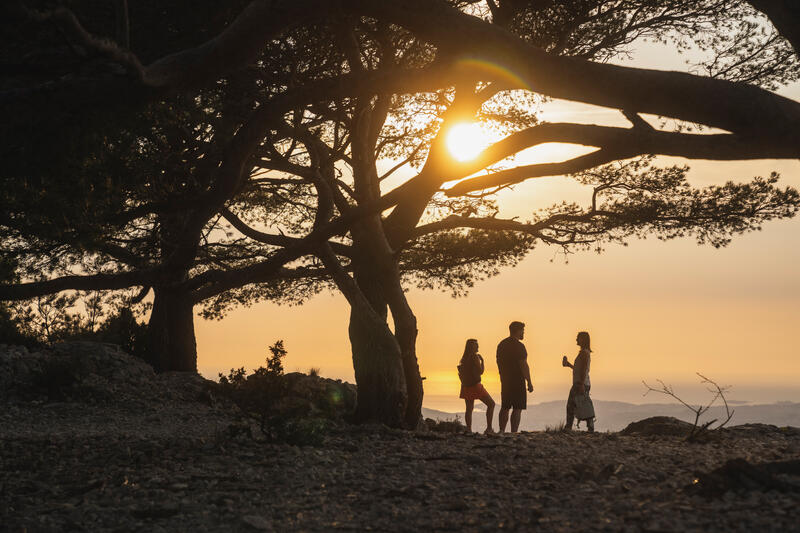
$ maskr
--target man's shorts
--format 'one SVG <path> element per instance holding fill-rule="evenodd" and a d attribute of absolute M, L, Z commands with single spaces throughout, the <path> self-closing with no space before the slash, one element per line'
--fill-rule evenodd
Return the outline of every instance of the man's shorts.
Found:
<path fill-rule="evenodd" d="M 524 380 L 510 384 L 506 383 L 501 383 L 501 407 L 504 409 L 514 408 L 512 409 L 526 409 L 527 397 Z"/>

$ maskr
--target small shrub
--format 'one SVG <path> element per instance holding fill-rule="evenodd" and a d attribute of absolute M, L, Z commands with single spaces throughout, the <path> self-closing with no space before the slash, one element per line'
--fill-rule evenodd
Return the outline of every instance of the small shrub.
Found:
<path fill-rule="evenodd" d="M 266 361 L 267 363 L 266 372 L 278 375 L 282 375 L 284 371 L 282 363 L 282 359 L 288 354 L 284 346 L 282 340 L 277 340 L 275 344 L 269 347 L 271 354 Z"/>
<path fill-rule="evenodd" d="M 32 335 L 27 334 L 21 329 L 19 321 L 16 317 L 12 315 L 6 304 L 0 302 L 0 344 L 19 345 L 25 346 L 30 349 L 38 348 L 43 344 Z"/>
<path fill-rule="evenodd" d="M 308 375 L 314 377 L 318 377 L 320 374 L 320 368 L 312 367 L 308 370 Z"/>
<path fill-rule="evenodd" d="M 86 340 L 116 344 L 125 352 L 138 358 L 148 360 L 148 344 L 149 328 L 145 322 L 138 322 L 132 309 L 128 307 L 123 307 L 105 320 L 94 334 L 85 336 Z"/>
<path fill-rule="evenodd" d="M 265 361 L 266 365 L 258 368 L 248 376 L 244 368 L 231 369 L 227 375 L 219 374 L 219 391 L 233 400 L 249 417 L 258 421 L 263 435 L 271 440 L 298 445 L 321 446 L 330 421 L 319 417 L 310 417 L 311 401 L 300 398 L 288 397 L 289 388 L 281 360 L 288 354 L 281 340 L 268 348 L 270 353 Z"/>
<path fill-rule="evenodd" d="M 219 383 L 221 386 L 232 390 L 243 385 L 246 380 L 246 372 L 243 366 L 237 370 L 232 368 L 226 376 L 219 372 Z"/>
<path fill-rule="evenodd" d="M 455 415 L 454 419 L 442 420 L 436 420 L 429 418 L 425 419 L 425 423 L 429 430 L 437 432 L 448 433 L 462 433 L 466 431 L 466 426 L 462 423 L 459 415 Z"/>
<path fill-rule="evenodd" d="M 330 424 L 328 420 L 321 418 L 283 418 L 274 422 L 268 427 L 273 439 L 279 441 L 300 446 L 320 446 L 324 443 L 324 439 Z"/>

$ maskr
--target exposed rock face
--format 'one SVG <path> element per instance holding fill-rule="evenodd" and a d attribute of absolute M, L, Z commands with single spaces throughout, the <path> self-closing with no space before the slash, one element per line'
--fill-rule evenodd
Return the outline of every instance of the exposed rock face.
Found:
<path fill-rule="evenodd" d="M 298 415 L 311 416 L 321 415 L 336 418 L 346 418 L 354 412 L 356 403 L 356 386 L 349 383 L 297 372 L 284 375 L 283 379 L 287 389 L 286 397 L 282 399 L 279 408 L 288 411 L 295 411 Z"/>
<path fill-rule="evenodd" d="M 630 424 L 620 433 L 627 435 L 658 436 L 688 436 L 693 428 L 693 424 L 671 417 L 661 416 L 647 418 Z"/>
<path fill-rule="evenodd" d="M 754 464 L 743 458 L 736 458 L 727 461 L 723 466 L 706 473 L 700 473 L 693 488 L 703 495 L 710 497 L 720 497 L 731 491 L 741 492 L 757 490 L 764 491 L 773 490 L 781 492 L 800 492 L 800 460 L 780 461 Z"/>
<path fill-rule="evenodd" d="M 51 349 L 43 349 L 29 352 L 25 347 L 0 345 L 0 394 L 3 399 L 30 399 L 43 396 L 52 400 L 78 396 L 102 399 L 125 390 L 129 391 L 153 382 L 155 374 L 148 364 L 121 351 L 117 345 L 89 342 L 71 342 L 56 345 Z"/>
<path fill-rule="evenodd" d="M 171 372 L 156 374 L 149 364 L 122 351 L 117 345 L 91 342 L 70 342 L 57 344 L 53 348 L 28 351 L 25 347 L 0 345 L 0 401 L 20 402 L 29 401 L 67 401 L 88 403 L 111 402 L 117 407 L 199 399 L 206 402 L 214 401 L 209 382 L 196 373 L 182 372 Z"/>

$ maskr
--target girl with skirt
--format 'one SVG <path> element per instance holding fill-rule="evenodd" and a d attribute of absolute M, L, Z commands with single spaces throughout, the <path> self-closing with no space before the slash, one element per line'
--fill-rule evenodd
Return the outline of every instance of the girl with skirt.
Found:
<path fill-rule="evenodd" d="M 478 353 L 478 343 L 476 339 L 467 339 L 463 355 L 458 366 L 458 371 L 461 382 L 460 398 L 465 399 L 465 422 L 468 431 L 472 432 L 472 414 L 475 399 L 482 401 L 487 407 L 486 415 L 487 427 L 485 433 L 493 433 L 492 422 L 495 402 L 481 383 L 481 376 L 485 370 L 483 357 Z"/>

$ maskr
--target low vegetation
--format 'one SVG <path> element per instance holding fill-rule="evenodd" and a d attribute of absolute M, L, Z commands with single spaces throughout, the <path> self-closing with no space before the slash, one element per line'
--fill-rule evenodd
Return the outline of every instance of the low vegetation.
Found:
<path fill-rule="evenodd" d="M 219 374 L 217 390 L 235 402 L 246 416 L 257 423 L 261 433 L 267 440 L 302 445 L 322 445 L 327 431 L 339 422 L 347 420 L 355 407 L 355 389 L 350 385 L 319 377 L 319 369 L 312 369 L 307 375 L 298 373 L 285 374 L 282 361 L 288 354 L 281 339 L 270 347 L 265 366 L 261 366 L 248 375 L 244 368 L 231 369 L 227 375 Z"/>

